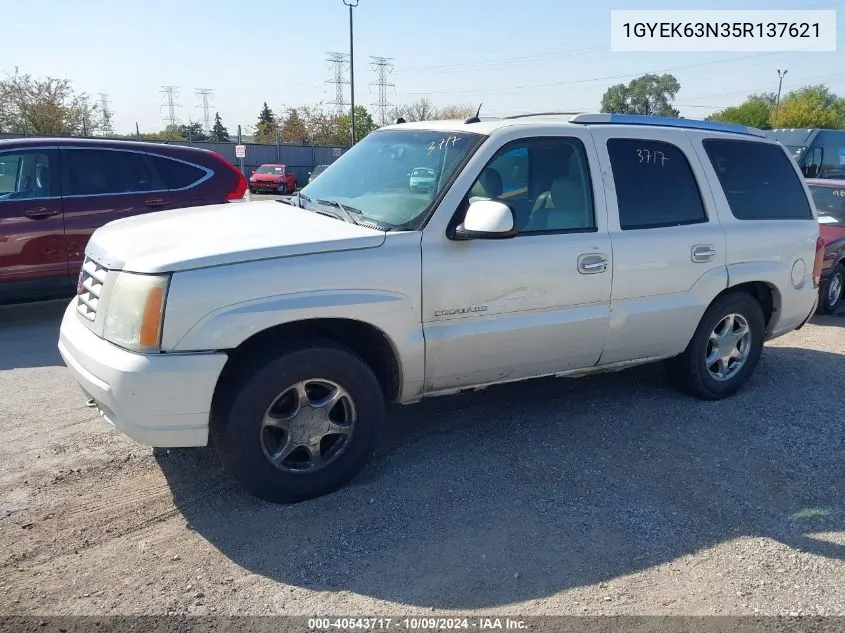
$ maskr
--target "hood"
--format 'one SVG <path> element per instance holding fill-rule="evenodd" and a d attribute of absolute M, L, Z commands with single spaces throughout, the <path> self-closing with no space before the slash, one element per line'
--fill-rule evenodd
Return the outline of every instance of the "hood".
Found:
<path fill-rule="evenodd" d="M 229 203 L 158 212 L 121 219 L 110 223 L 95 231 L 86 248 L 86 254 L 108 269 L 147 273 L 170 272 L 257 260 L 325 252 L 378 247 L 385 241 L 385 232 L 350 223 L 275 201 Z"/>
<path fill-rule="evenodd" d="M 251 181 L 266 182 L 272 182 L 279 179 L 283 179 L 284 177 L 283 173 L 273 174 L 262 174 L 256 173 L 251 175 L 250 179 Z"/>

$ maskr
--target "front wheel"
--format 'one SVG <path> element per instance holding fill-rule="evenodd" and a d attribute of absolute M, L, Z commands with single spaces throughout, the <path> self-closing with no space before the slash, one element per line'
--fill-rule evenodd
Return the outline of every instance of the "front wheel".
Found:
<path fill-rule="evenodd" d="M 713 303 L 705 313 L 684 353 L 665 362 L 669 379 L 683 391 L 705 400 L 717 400 L 731 395 L 743 387 L 751 377 L 762 353 L 765 321 L 759 302 L 749 294 L 739 292 L 724 296 Z"/>
<path fill-rule="evenodd" d="M 324 495 L 346 485 L 367 462 L 377 441 L 384 417 L 384 399 L 380 385 L 371 368 L 356 354 L 329 341 L 307 345 L 260 360 L 238 372 L 234 384 L 228 386 L 229 397 L 224 397 L 215 411 L 215 442 L 225 464 L 243 487 L 259 498 L 276 503 L 291 503 Z"/>
<path fill-rule="evenodd" d="M 845 288 L 845 268 L 841 263 L 835 267 L 832 275 L 826 280 L 821 283 L 819 289 L 819 301 L 818 312 L 822 314 L 830 314 L 835 312 L 842 299 Z"/>

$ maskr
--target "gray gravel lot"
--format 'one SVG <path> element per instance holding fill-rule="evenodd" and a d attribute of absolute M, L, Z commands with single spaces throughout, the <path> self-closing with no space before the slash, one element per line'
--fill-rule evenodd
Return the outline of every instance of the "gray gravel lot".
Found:
<path fill-rule="evenodd" d="M 0 614 L 152 614 L 175 613 L 400 615 L 417 613 L 550 614 L 845 614 L 845 314 L 816 319 L 802 330 L 768 344 L 750 387 L 729 400 L 708 404 L 679 395 L 668 386 L 658 365 L 611 375 L 510 385 L 467 396 L 436 399 L 390 412 L 390 428 L 375 459 L 351 486 L 330 496 L 293 506 L 273 506 L 248 497 L 226 477 L 210 450 L 153 451 L 120 435 L 83 405 L 83 398 L 55 349 L 62 302 L 0 309 Z"/>

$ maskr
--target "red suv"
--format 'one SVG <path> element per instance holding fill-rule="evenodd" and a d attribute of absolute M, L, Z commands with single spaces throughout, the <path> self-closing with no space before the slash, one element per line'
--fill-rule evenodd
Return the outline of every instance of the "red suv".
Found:
<path fill-rule="evenodd" d="M 824 241 L 824 255 L 820 286 L 819 313 L 831 313 L 835 311 L 845 295 L 845 180 L 823 179 L 806 179 L 814 200 L 820 225 L 820 234 Z"/>
<path fill-rule="evenodd" d="M 247 181 L 237 169 L 214 152 L 198 148 L 114 140 L 30 138 L 0 141 L 0 303 L 64 296 L 73 293 L 88 240 L 94 230 L 113 220 L 149 212 L 184 207 L 213 204 L 246 199 Z"/>
<path fill-rule="evenodd" d="M 283 194 L 292 193 L 296 190 L 297 182 L 296 175 L 290 167 L 280 164 L 262 164 L 251 174 L 249 182 L 250 193 L 263 192 L 279 193 Z"/>

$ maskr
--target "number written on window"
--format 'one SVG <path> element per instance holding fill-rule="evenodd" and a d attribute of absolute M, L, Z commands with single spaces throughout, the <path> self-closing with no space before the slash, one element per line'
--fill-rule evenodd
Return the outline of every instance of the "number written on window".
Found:
<path fill-rule="evenodd" d="M 661 150 L 652 150 L 645 148 L 640 148 L 636 150 L 639 164 L 664 166 L 669 159 Z"/>
<path fill-rule="evenodd" d="M 433 142 L 429 144 L 427 149 L 430 156 L 435 150 L 442 150 L 446 148 L 451 144 L 453 147 L 462 138 L 457 136 L 453 135 L 451 136 L 442 138 L 437 142 Z"/>

